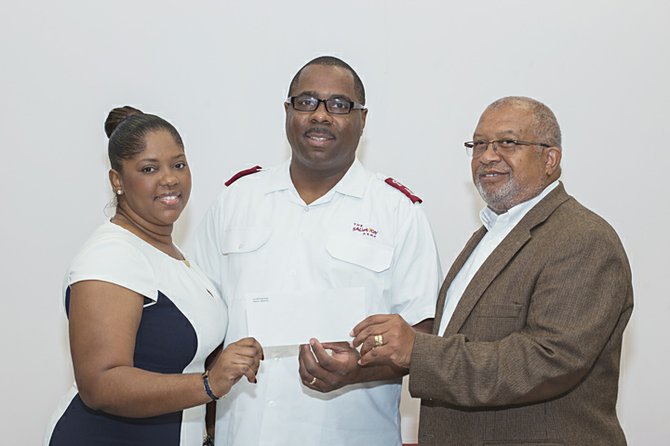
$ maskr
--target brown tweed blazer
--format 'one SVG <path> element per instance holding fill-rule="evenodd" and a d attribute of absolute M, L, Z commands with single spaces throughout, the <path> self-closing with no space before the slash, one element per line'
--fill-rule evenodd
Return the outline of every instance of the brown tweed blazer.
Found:
<path fill-rule="evenodd" d="M 616 414 L 620 356 L 623 332 L 633 309 L 633 296 L 629 263 L 618 236 L 604 220 L 578 203 L 560 184 L 530 211 L 485 261 L 466 289 L 447 327 L 445 337 L 418 333 L 411 358 L 409 389 L 413 396 L 422 398 L 419 433 L 419 445 L 589 445 L 625 445 L 626 441 Z M 487 230 L 480 228 L 471 238 L 450 269 L 440 292 L 434 327 L 439 327 L 447 289 Z"/>

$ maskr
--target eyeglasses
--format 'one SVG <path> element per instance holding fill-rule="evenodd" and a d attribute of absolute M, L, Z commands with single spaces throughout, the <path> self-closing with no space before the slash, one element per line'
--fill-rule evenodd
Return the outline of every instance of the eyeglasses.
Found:
<path fill-rule="evenodd" d="M 521 146 L 539 146 L 545 148 L 552 147 L 549 145 L 544 143 L 532 142 L 509 139 L 497 139 L 488 141 L 484 140 L 470 141 L 464 143 L 465 148 L 468 155 L 474 158 L 478 158 L 484 154 L 488 148 L 490 143 L 493 147 L 493 151 L 501 155 L 512 155 Z"/>
<path fill-rule="evenodd" d="M 291 104 L 294 109 L 298 111 L 309 112 L 315 111 L 319 107 L 320 103 L 324 103 L 327 112 L 331 114 L 349 114 L 352 110 L 359 109 L 363 109 L 365 105 L 340 97 L 334 97 L 326 99 L 320 99 L 307 95 L 302 95 L 298 96 L 293 96 L 288 98 L 287 102 Z"/>

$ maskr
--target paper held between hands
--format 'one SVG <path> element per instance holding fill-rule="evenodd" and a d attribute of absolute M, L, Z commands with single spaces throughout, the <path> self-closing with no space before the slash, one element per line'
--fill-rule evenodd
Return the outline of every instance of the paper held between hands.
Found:
<path fill-rule="evenodd" d="M 263 347 L 272 347 L 305 344 L 309 343 L 309 338 L 316 338 L 322 342 L 351 341 L 349 333 L 356 324 L 366 317 L 365 290 L 362 286 L 354 288 L 324 289 L 304 291 L 255 293 L 247 295 L 247 320 L 249 336 L 255 337 Z"/>

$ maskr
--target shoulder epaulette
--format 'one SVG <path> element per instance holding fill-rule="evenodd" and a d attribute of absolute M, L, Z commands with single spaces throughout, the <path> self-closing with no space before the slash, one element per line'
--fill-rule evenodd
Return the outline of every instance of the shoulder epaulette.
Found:
<path fill-rule="evenodd" d="M 402 184 L 390 177 L 384 181 L 389 185 L 399 190 L 410 199 L 414 203 L 418 203 L 416 202 L 422 203 L 423 200 L 412 192 L 411 190 Z"/>
<path fill-rule="evenodd" d="M 228 180 L 224 183 L 226 187 L 228 187 L 236 181 L 241 178 L 248 175 L 256 173 L 262 170 L 262 167 L 257 165 L 257 166 L 252 167 L 238 172 L 234 175 Z"/>

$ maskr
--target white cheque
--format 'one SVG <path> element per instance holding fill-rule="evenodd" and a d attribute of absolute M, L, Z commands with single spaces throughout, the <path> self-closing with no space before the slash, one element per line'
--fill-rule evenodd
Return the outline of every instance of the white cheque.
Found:
<path fill-rule="evenodd" d="M 322 342 L 351 341 L 349 333 L 356 324 L 366 317 L 365 289 L 361 287 L 351 288 L 328 289 L 292 292 L 279 292 L 255 293 L 247 296 L 247 322 L 249 336 L 255 337 L 263 347 L 274 347 L 307 344 L 310 338 L 316 338 Z"/>

